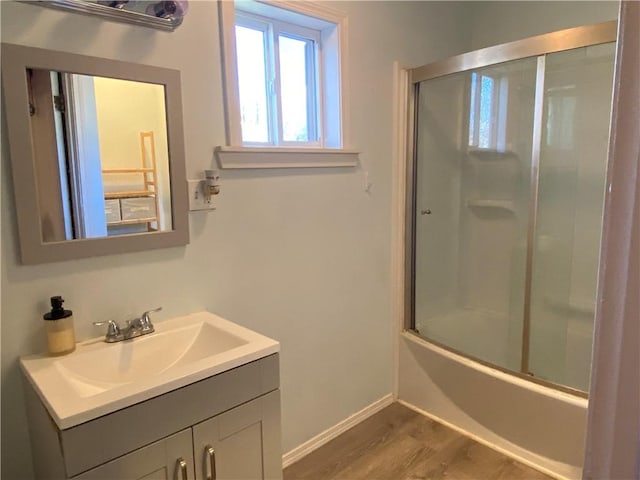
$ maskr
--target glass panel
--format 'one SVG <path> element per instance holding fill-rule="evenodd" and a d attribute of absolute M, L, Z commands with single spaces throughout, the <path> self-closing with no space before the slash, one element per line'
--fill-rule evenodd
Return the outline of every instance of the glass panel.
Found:
<path fill-rule="evenodd" d="M 267 100 L 265 52 L 265 45 L 264 32 L 260 30 L 237 25 L 235 29 L 236 37 L 237 61 L 241 122 L 242 136 L 243 142 L 269 142 L 269 126 Z"/>
<path fill-rule="evenodd" d="M 522 325 L 530 176 L 536 71 L 536 58 L 530 58 L 426 81 L 420 84 L 418 101 L 415 266 L 415 328 L 424 336 L 470 356 L 513 370 L 520 370 L 522 339 Z M 503 149 L 473 148 L 468 146 L 472 127 L 482 132 L 493 130 L 488 139 L 504 138 Z M 506 117 L 497 122 L 498 113 Z M 483 127 L 483 121 L 492 123 Z"/>
<path fill-rule="evenodd" d="M 493 140 L 493 134 L 494 130 L 497 126 L 494 120 L 494 105 L 495 101 L 494 80 L 490 77 L 482 75 L 481 78 L 480 99 L 479 97 L 480 105 L 479 140 L 479 147 L 484 148 L 495 147 Z"/>
<path fill-rule="evenodd" d="M 280 75 L 283 136 L 283 140 L 289 142 L 306 142 L 310 141 L 309 122 L 309 107 L 308 103 L 310 82 L 307 78 L 312 66 L 313 59 L 306 56 L 311 42 L 306 40 L 301 40 L 280 35 L 279 40 Z"/>
<path fill-rule="evenodd" d="M 477 146 L 476 135 L 475 136 L 476 128 L 476 104 L 477 77 L 477 73 L 471 73 L 470 98 L 470 104 L 469 127 L 469 146 Z"/>
<path fill-rule="evenodd" d="M 551 54 L 546 58 L 544 113 L 539 178 L 539 188 L 532 284 L 530 358 L 530 369 L 533 374 L 550 381 L 585 391 L 588 390 L 592 349 L 593 326 L 606 170 L 615 46 L 611 43 Z"/>
<path fill-rule="evenodd" d="M 36 174 L 38 181 L 38 200 L 43 243 L 96 238 L 172 230 L 172 202 L 165 97 L 165 87 L 158 84 L 40 69 L 28 69 L 30 88 L 37 107 L 30 119 Z M 55 108 L 53 98 L 66 91 L 63 108 Z"/>

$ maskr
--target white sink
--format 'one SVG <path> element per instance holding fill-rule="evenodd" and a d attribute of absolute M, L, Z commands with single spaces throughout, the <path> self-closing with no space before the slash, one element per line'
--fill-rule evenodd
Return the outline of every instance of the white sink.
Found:
<path fill-rule="evenodd" d="M 52 361 L 64 379 L 79 396 L 84 397 L 100 393 L 115 387 L 142 380 L 173 368 L 184 366 L 211 356 L 218 355 L 240 346 L 248 344 L 247 340 L 229 333 L 219 327 L 206 322 L 200 322 L 195 324 L 147 335 L 130 340 L 116 343 L 100 345 L 104 348 L 89 349 Z"/>
<path fill-rule="evenodd" d="M 279 351 L 280 343 L 207 312 L 201 312 L 155 324 L 155 333 L 116 343 L 105 343 L 102 337 L 79 343 L 75 351 L 63 357 L 50 357 L 46 355 L 38 355 L 21 358 L 21 367 L 33 385 L 60 429 L 69 428 L 89 420 L 269 355 Z"/>

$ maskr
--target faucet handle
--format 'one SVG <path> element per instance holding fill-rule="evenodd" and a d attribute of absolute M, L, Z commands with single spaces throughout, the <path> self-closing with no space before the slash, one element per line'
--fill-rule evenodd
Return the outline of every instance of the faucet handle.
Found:
<path fill-rule="evenodd" d="M 96 326 L 108 325 L 106 336 L 106 340 L 111 339 L 119 336 L 121 332 L 120 333 L 120 328 L 116 322 L 112 320 L 97 322 L 93 322 L 93 325 Z"/>
<path fill-rule="evenodd" d="M 142 316 L 144 317 L 148 317 L 150 313 L 153 313 L 161 311 L 163 307 L 160 306 L 150 310 L 143 312 Z"/>
<path fill-rule="evenodd" d="M 156 312 L 161 311 L 163 307 L 158 307 L 153 309 L 143 312 L 139 319 L 142 327 L 142 330 L 150 333 L 154 331 L 153 325 L 151 321 L 150 314 Z"/>

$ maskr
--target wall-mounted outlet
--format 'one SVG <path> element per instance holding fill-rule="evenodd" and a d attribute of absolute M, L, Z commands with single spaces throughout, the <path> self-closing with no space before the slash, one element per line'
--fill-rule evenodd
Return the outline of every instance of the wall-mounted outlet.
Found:
<path fill-rule="evenodd" d="M 214 210 L 215 206 L 214 200 L 215 196 L 211 194 L 207 200 L 202 187 L 204 180 L 188 180 L 189 210 L 193 211 Z"/>

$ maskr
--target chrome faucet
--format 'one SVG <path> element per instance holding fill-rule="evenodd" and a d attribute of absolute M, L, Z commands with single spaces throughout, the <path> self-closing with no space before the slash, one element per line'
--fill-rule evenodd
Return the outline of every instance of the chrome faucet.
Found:
<path fill-rule="evenodd" d="M 113 343 L 134 338 L 155 332 L 155 330 L 150 317 L 150 314 L 162 310 L 162 306 L 145 312 L 138 318 L 127 321 L 125 326 L 121 327 L 116 321 L 111 320 L 100 322 L 94 322 L 93 325 L 99 326 L 104 325 L 108 325 L 105 337 L 105 342 L 109 343 Z"/>

